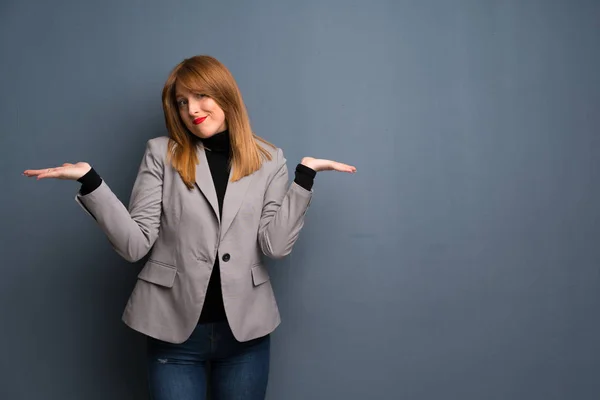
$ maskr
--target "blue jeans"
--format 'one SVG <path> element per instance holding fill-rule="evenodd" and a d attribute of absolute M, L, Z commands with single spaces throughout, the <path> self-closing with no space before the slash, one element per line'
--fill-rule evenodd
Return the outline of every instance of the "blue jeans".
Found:
<path fill-rule="evenodd" d="M 264 400 L 268 381 L 270 350 L 270 335 L 247 342 L 239 342 L 234 338 L 227 321 L 214 323 L 199 324 L 187 341 L 181 344 L 172 344 L 148 337 L 148 367 L 150 395 L 152 400 L 206 400 L 208 391 L 210 400 Z"/>

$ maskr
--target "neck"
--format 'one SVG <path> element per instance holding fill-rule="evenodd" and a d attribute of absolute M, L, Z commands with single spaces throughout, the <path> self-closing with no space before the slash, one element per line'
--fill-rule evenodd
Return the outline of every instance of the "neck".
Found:
<path fill-rule="evenodd" d="M 199 138 L 206 150 L 217 152 L 230 152 L 230 143 L 229 132 L 230 131 L 226 130 L 215 134 L 207 138 Z"/>

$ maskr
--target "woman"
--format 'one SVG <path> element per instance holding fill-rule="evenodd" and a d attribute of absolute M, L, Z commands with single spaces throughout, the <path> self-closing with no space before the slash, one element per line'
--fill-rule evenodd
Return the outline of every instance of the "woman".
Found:
<path fill-rule="evenodd" d="M 213 57 L 197 56 L 185 60 L 175 67 L 168 78 L 162 93 L 163 107 L 169 136 L 155 138 L 148 141 L 127 209 L 117 198 L 106 183 L 88 163 L 66 164 L 60 167 L 25 171 L 25 176 L 77 180 L 82 184 L 76 200 L 97 222 L 116 251 L 128 261 L 135 262 L 150 253 L 126 306 L 123 316 L 124 323 L 148 337 L 148 364 L 150 392 L 154 400 L 203 399 L 209 386 L 215 400 L 263 399 L 266 391 L 269 365 L 270 335 L 281 321 L 267 270 L 261 260 L 262 255 L 277 259 L 290 253 L 304 222 L 304 217 L 311 200 L 313 179 L 318 171 L 331 170 L 354 173 L 355 167 L 332 161 L 305 157 L 296 168 L 294 182 L 289 186 L 286 161 L 281 150 L 253 134 L 245 106 L 235 80 L 227 68 Z M 210 365 L 210 375 L 206 375 L 206 365 Z"/>

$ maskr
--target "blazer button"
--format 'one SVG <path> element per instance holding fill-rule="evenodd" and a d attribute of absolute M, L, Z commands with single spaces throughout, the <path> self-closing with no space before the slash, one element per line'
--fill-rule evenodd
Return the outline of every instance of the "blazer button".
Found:
<path fill-rule="evenodd" d="M 223 255 L 222 258 L 222 259 L 224 262 L 228 262 L 230 259 L 230 255 L 231 254 L 227 253 Z"/>

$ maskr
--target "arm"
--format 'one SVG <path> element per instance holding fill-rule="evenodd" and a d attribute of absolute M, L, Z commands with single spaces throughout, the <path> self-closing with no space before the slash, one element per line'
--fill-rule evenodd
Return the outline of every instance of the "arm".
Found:
<path fill-rule="evenodd" d="M 356 173 L 356 167 L 327 159 L 316 159 L 312 157 L 304 157 L 296 169 L 296 179 L 287 189 L 288 176 L 286 162 L 282 152 L 279 148 L 277 154 L 277 172 L 271 180 L 265 193 L 263 207 L 258 236 L 260 246 L 263 253 L 272 258 L 282 258 L 290 253 L 304 224 L 304 217 L 312 198 L 312 185 L 317 171 L 335 171 L 351 173 Z"/>
<path fill-rule="evenodd" d="M 162 188 L 164 168 L 163 162 L 164 158 L 157 147 L 157 143 L 151 140 L 147 145 L 133 188 L 128 210 L 110 189 L 106 183 L 92 170 L 81 178 L 82 185 L 81 192 L 76 196 L 76 200 L 97 222 L 118 254 L 128 261 L 134 262 L 144 257 L 153 245 L 158 235 L 160 223 L 162 204 Z"/>
<path fill-rule="evenodd" d="M 279 149 L 277 153 L 277 171 L 269 183 L 265 193 L 261 218 L 258 235 L 259 244 L 263 253 L 267 256 L 273 258 L 282 258 L 290 253 L 304 224 L 304 218 L 312 197 L 312 179 L 310 169 L 297 171 L 296 179 L 288 188 L 288 171 L 283 152 Z M 299 166 L 300 170 L 306 166 Z"/>

